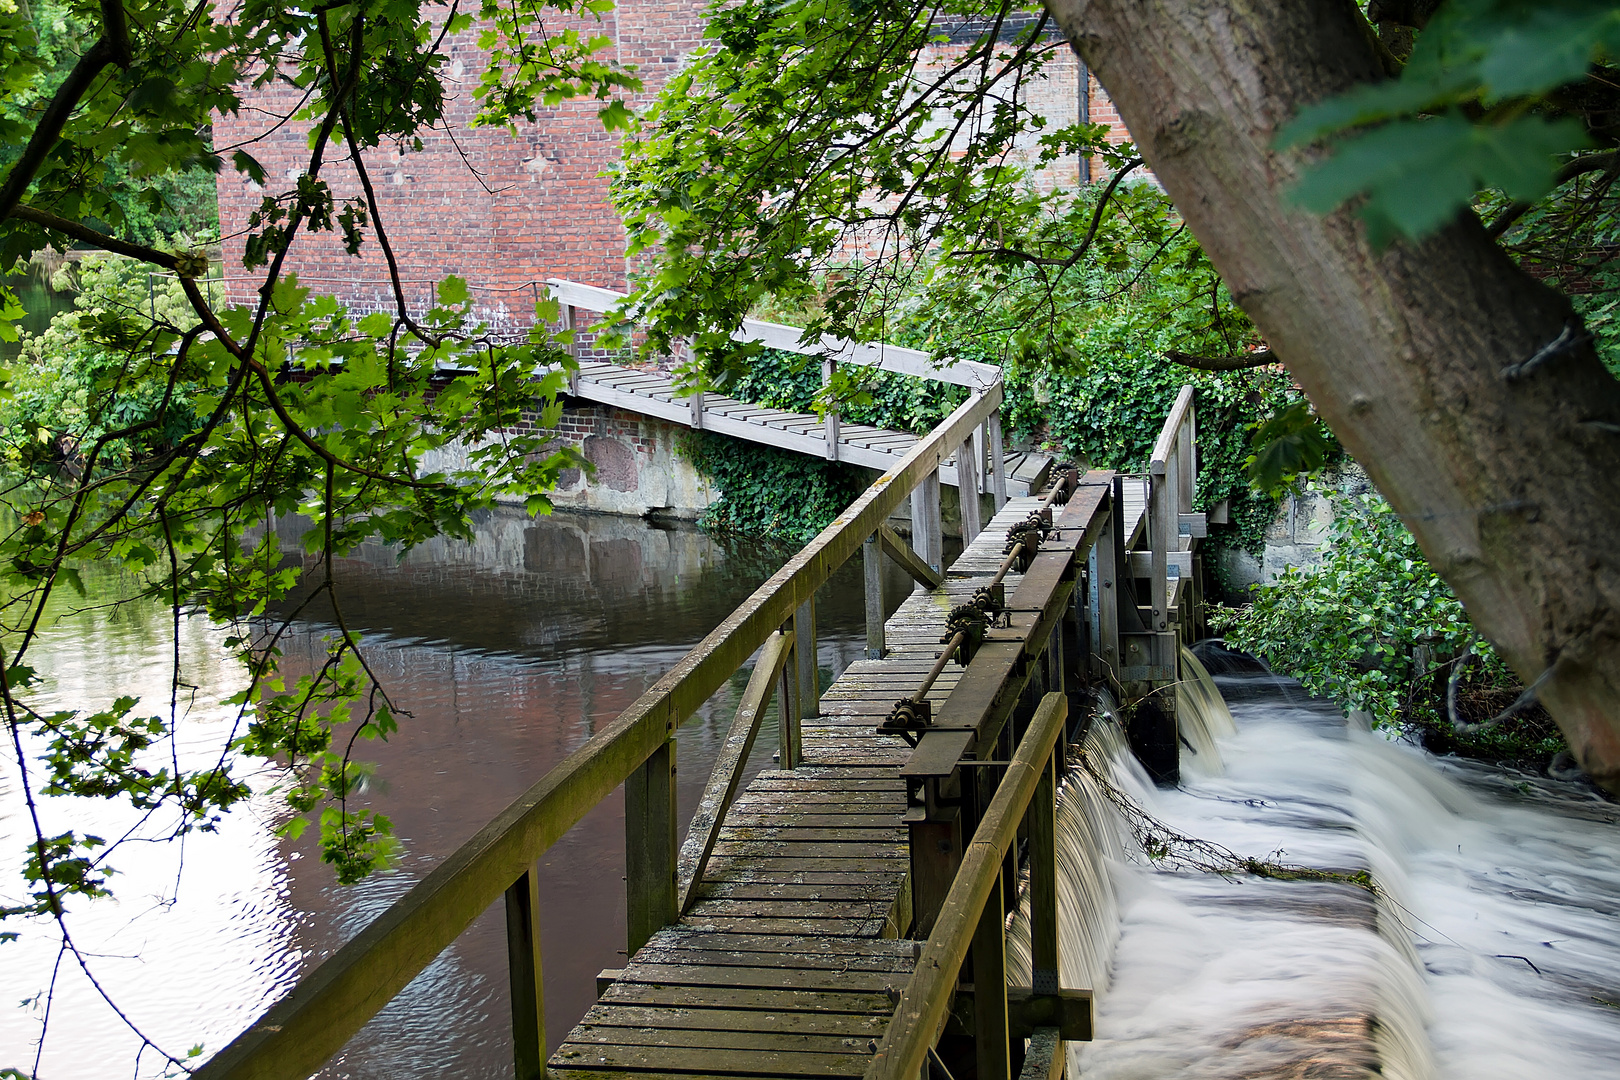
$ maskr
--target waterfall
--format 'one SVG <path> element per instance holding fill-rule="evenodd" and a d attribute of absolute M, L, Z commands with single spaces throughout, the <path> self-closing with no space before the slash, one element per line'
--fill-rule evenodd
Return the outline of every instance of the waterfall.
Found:
<path fill-rule="evenodd" d="M 1557 1080 L 1614 1075 L 1620 1044 L 1620 809 L 1573 784 L 1434 757 L 1362 728 L 1254 664 L 1213 649 L 1185 655 L 1177 705 L 1183 746 L 1181 787 L 1157 789 L 1129 753 L 1115 708 L 1104 701 L 1082 746 L 1094 772 L 1071 766 L 1059 795 L 1058 826 L 1061 982 L 1097 993 L 1097 1039 L 1070 1047 L 1070 1075 L 1103 1080 L 1384 1076 L 1396 1080 Z M 1149 859 L 1116 804 L 1123 798 L 1164 829 L 1276 864 L 1372 876 L 1376 892 L 1344 880 L 1295 880 L 1200 872 Z M 1009 977 L 1028 981 L 1027 907 L 1013 918 L 1009 934 Z"/>

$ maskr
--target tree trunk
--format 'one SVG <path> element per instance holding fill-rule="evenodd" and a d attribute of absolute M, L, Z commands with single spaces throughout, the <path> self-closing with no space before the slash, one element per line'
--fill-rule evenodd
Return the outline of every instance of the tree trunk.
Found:
<path fill-rule="evenodd" d="M 1611 791 L 1620 791 L 1620 388 L 1587 343 L 1558 353 L 1518 380 L 1503 375 L 1579 324 L 1566 299 L 1519 271 L 1470 214 L 1431 239 L 1374 252 L 1351 213 L 1318 217 L 1286 205 L 1285 194 L 1310 155 L 1272 150 L 1273 135 L 1300 107 L 1382 75 L 1365 27 L 1350 0 L 1048 0 L 1048 8 L 1107 88 L 1144 155 L 1228 285 L 1341 440 L 1412 530 L 1432 563 L 1463 601 L 1474 622 L 1526 682 L 1541 680 L 1538 691 L 1584 769 Z"/>

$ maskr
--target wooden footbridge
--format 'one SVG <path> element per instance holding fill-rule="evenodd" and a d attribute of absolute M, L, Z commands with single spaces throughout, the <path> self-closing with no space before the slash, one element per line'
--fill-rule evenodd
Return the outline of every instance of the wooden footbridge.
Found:
<path fill-rule="evenodd" d="M 914 434 L 843 421 L 835 406 L 819 416 L 746 403 L 714 392 L 683 393 L 667 372 L 630 367 L 591 356 L 583 313 L 609 312 L 626 298 L 622 293 L 554 278 L 547 283 L 561 310 L 564 328 L 579 334 L 571 348 L 579 366 L 569 379 L 570 395 L 687 426 L 822 458 L 886 471 L 899 463 L 921 440 Z M 861 344 L 831 337 L 807 345 L 799 327 L 748 319 L 733 336 L 738 340 L 818 359 L 825 386 L 840 365 L 872 368 L 964 387 L 980 395 L 1000 386 L 1001 372 L 996 366 L 966 360 L 938 366 L 927 352 L 888 345 Z M 938 471 L 938 483 L 995 495 L 998 510 L 1009 496 L 1023 496 L 1042 486 L 1053 458 L 1047 454 L 1005 450 L 999 412 L 993 410 L 968 444 L 945 459 Z"/>
<path fill-rule="evenodd" d="M 1196 545 L 1203 519 L 1191 510 L 1195 462 L 1192 388 L 1182 389 L 1143 477 L 1058 469 L 1044 493 L 1009 499 L 948 569 L 939 567 L 939 472 L 997 411 L 1000 385 L 991 383 L 962 404 L 624 713 L 546 775 L 197 1072 L 200 1077 L 303 1079 L 315 1071 L 489 906 L 504 902 L 508 933 L 516 1076 L 565 1080 L 784 1077 L 1062 1076 L 1065 1041 L 1090 1037 L 1090 990 L 1059 984 L 1054 806 L 1067 741 L 1087 717 L 1091 688 L 1106 683 L 1135 699 L 1175 678 L 1178 639 L 1198 617 Z M 537 859 L 587 812 L 621 785 L 625 788 L 629 961 L 599 978 L 599 1002 L 548 1059 L 540 971 Z M 752 675 L 684 846 L 674 805 L 675 730 L 753 657 Z M 823 689 L 815 670 L 815 590 L 857 552 L 866 561 L 869 655 Z M 1175 773 L 1174 705 L 1139 709 L 1133 727 L 1139 750 L 1161 777 Z M 1004 940 L 1005 914 L 1026 905 L 1034 961 L 1028 985 L 1009 986 Z M 741 766 L 768 715 L 779 727 L 781 762 L 740 791 Z M 917 582 L 895 615 L 885 621 L 879 563 L 895 558 Z M 908 497 L 920 528 L 914 551 L 883 524 Z"/>

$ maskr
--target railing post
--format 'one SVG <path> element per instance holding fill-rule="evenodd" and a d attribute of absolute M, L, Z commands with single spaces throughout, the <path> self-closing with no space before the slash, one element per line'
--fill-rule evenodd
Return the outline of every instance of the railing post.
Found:
<path fill-rule="evenodd" d="M 990 490 L 990 468 L 987 463 L 988 423 L 983 423 L 974 428 L 972 440 L 975 465 L 978 476 L 977 493 L 988 494 Z"/>
<path fill-rule="evenodd" d="M 794 715 L 795 721 L 806 721 L 821 716 L 821 670 L 816 667 L 815 640 L 815 596 L 810 596 L 794 613 L 794 653 L 799 661 L 799 708 Z M 794 746 L 799 742 L 799 725 L 794 724 Z M 784 754 L 781 762 L 785 770 L 792 767 Z M 799 764 L 796 750 L 793 764 Z"/>
<path fill-rule="evenodd" d="M 505 893 L 505 900 L 515 1074 L 518 1080 L 542 1080 L 545 1073 L 546 1048 L 541 953 L 538 922 L 538 874 L 532 865 Z"/>
<path fill-rule="evenodd" d="M 829 400 L 827 409 L 824 415 L 824 436 L 826 443 L 826 456 L 828 460 L 839 461 L 840 439 L 840 416 L 835 404 Z M 831 356 L 822 358 L 822 386 L 824 390 L 830 387 L 836 367 L 836 362 Z"/>
<path fill-rule="evenodd" d="M 626 863 L 628 955 L 633 956 L 656 932 L 678 919 L 677 872 L 677 821 L 675 799 L 676 744 L 673 735 L 625 780 Z"/>
<path fill-rule="evenodd" d="M 939 473 L 935 468 L 913 491 L 911 497 L 912 523 L 912 549 L 936 572 L 942 571 L 942 528 Z"/>
<path fill-rule="evenodd" d="M 866 654 L 868 659 L 882 659 L 886 650 L 883 587 L 883 554 L 878 534 L 874 533 L 863 542 L 863 559 L 866 629 Z"/>
<path fill-rule="evenodd" d="M 1036 994 L 1056 994 L 1059 990 L 1059 972 L 1056 847 L 1055 842 L 1055 766 L 1059 749 L 1045 764 L 1027 812 L 1028 855 L 1030 871 L 1031 955 L 1032 991 Z"/>
<path fill-rule="evenodd" d="M 975 440 L 967 439 L 957 450 L 955 456 L 964 545 L 972 543 L 982 529 L 978 490 L 978 478 L 973 449 Z"/>
<path fill-rule="evenodd" d="M 973 1001 L 975 1051 L 978 1080 L 1010 1080 L 1011 1070 L 1005 956 L 1005 915 L 1002 899 L 1002 889 L 998 886 L 991 889 L 973 936 L 971 957 L 974 992 Z"/>
<path fill-rule="evenodd" d="M 570 372 L 568 382 L 568 389 L 571 396 L 578 396 L 579 388 L 579 380 L 578 365 L 581 351 L 580 344 L 577 338 L 577 307 L 569 304 L 564 310 L 564 329 L 572 334 L 567 349 L 570 356 L 574 359 L 576 366 L 574 371 Z"/>
<path fill-rule="evenodd" d="M 1000 414 L 999 409 L 988 418 L 991 487 L 995 511 L 999 513 L 1007 501 L 1007 491 L 1005 467 L 1005 457 Z"/>
<path fill-rule="evenodd" d="M 1119 527 L 1123 503 L 1119 497 L 1120 487 L 1117 481 L 1112 493 L 1107 517 L 1091 553 L 1094 564 L 1091 587 L 1096 644 L 1094 654 L 1101 669 L 1097 675 L 1119 682 L 1121 661 L 1119 627 L 1119 612 L 1120 594 L 1116 531 Z"/>
<path fill-rule="evenodd" d="M 702 430 L 703 426 L 705 402 L 704 404 L 705 394 L 701 389 L 691 395 L 689 404 L 690 410 L 690 427 L 695 430 Z"/>

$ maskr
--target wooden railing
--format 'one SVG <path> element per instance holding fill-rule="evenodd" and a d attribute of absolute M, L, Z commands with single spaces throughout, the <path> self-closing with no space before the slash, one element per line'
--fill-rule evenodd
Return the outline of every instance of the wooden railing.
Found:
<path fill-rule="evenodd" d="M 798 720 L 819 714 L 813 600 L 817 588 L 857 551 L 877 552 L 881 526 L 906 498 L 913 497 L 914 527 L 923 534 L 919 561 L 939 573 L 938 469 L 1001 407 L 1001 384 L 995 381 L 971 396 L 632 705 L 540 780 L 283 997 L 194 1075 L 209 1080 L 302 1080 L 316 1070 L 489 907 L 504 897 L 507 917 L 515 1063 L 520 1080 L 544 1076 L 544 1009 L 537 918 L 537 860 L 590 810 L 622 784 L 625 794 L 629 951 L 632 955 L 657 930 L 677 919 L 722 815 L 773 686 L 780 679 L 788 693 L 780 767 L 795 766 Z M 745 696 L 723 758 L 728 767 L 705 794 L 706 818 L 684 860 L 677 857 L 674 771 L 674 732 L 762 646 L 768 646 Z"/>
<path fill-rule="evenodd" d="M 823 388 L 829 384 L 839 363 L 868 367 L 969 388 L 974 393 L 986 393 L 1002 381 L 998 366 L 967 360 L 938 365 L 928 352 L 880 343 L 859 343 L 826 335 L 811 343 L 802 342 L 802 328 L 747 318 L 732 336 L 737 341 L 758 343 L 777 350 L 814 357 L 820 361 Z M 956 456 L 958 489 L 992 495 L 998 512 L 1008 499 L 1003 436 L 999 413 L 993 413 L 973 436 L 971 453 Z M 560 304 L 564 329 L 574 331 L 581 327 L 579 312 L 612 313 L 626 297 L 623 293 L 560 279 L 549 279 L 552 298 Z M 840 417 L 835 405 L 825 410 L 820 448 L 829 460 L 840 460 Z M 697 429 L 714 426 L 725 433 L 736 434 L 721 416 L 706 415 L 702 391 L 690 395 L 690 426 Z M 969 541 L 979 532 L 978 505 L 971 499 L 962 500 L 964 533 Z M 570 348 L 579 356 L 577 342 Z"/>
<path fill-rule="evenodd" d="M 1032 1048 L 1051 1056 L 1062 1052 L 1062 1040 L 1090 1038 L 1090 995 L 1039 987 L 1008 991 L 1005 956 L 1004 874 L 1021 827 L 1025 827 L 1030 875 L 1032 968 L 1056 971 L 1058 943 L 1055 837 L 1055 796 L 1064 753 L 1060 740 L 1068 713 L 1068 697 L 1056 692 L 1044 695 L 963 855 L 962 860 L 866 1076 L 868 1080 L 915 1080 L 922 1072 L 959 995 L 959 978 L 971 952 L 972 1022 L 979 1077 L 1009 1077 L 1009 1049 L 1014 1039 L 1031 1038 Z"/>

